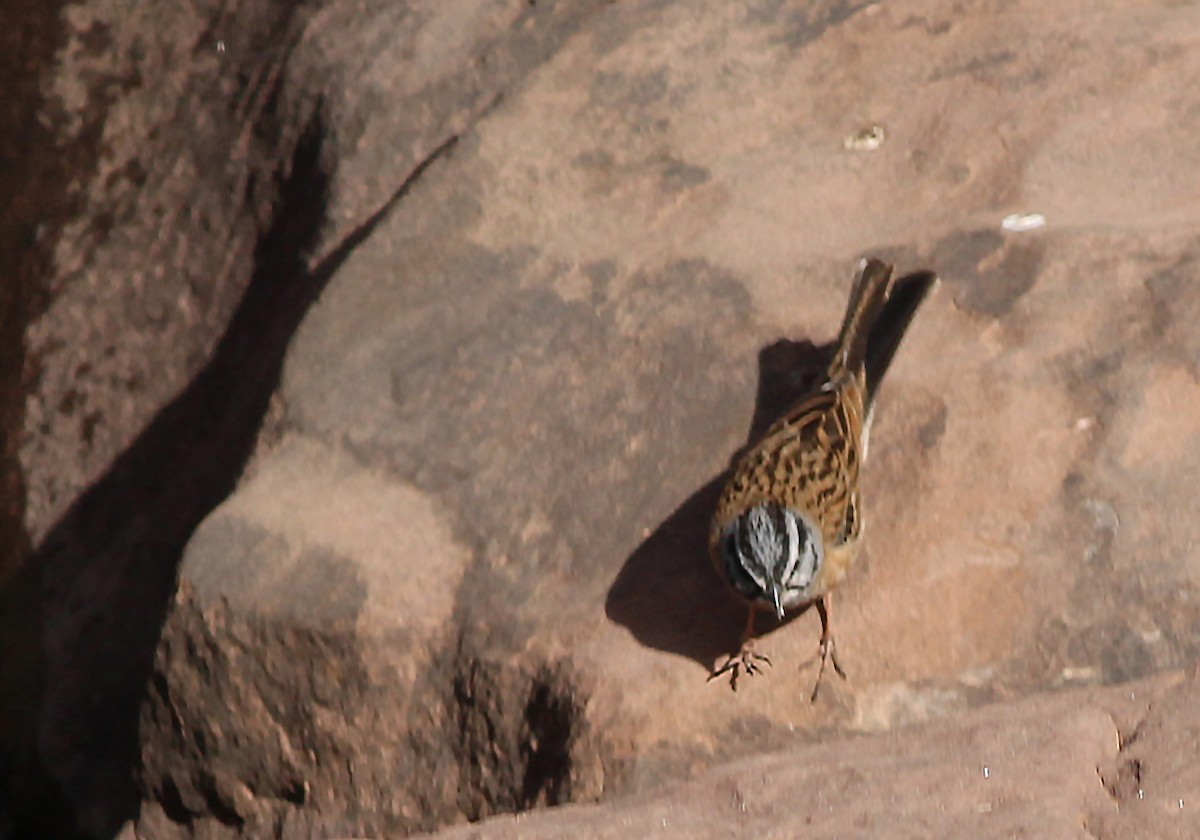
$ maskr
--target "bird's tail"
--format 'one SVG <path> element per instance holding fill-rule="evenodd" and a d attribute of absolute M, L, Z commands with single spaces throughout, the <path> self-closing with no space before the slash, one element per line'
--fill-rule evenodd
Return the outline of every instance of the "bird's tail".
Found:
<path fill-rule="evenodd" d="M 887 300 L 888 287 L 893 267 L 877 259 L 871 258 L 861 260 L 853 283 L 839 335 L 835 355 L 831 363 L 830 373 L 832 378 L 842 371 L 856 376 L 863 368 L 867 354 L 868 340 L 874 325 L 882 312 Z"/>
<path fill-rule="evenodd" d="M 853 376 L 864 375 L 866 384 L 865 407 L 870 410 L 881 382 L 917 309 L 937 283 L 936 275 L 929 271 L 919 271 L 891 281 L 892 266 L 877 259 L 861 260 L 851 291 L 830 370 L 831 379 L 847 373 Z"/>

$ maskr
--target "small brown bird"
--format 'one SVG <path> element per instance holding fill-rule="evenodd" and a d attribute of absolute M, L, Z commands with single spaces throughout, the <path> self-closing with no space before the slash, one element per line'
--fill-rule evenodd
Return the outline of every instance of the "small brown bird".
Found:
<path fill-rule="evenodd" d="M 815 602 L 823 625 L 819 649 L 820 667 L 811 699 L 816 700 L 827 659 L 844 679 L 830 628 L 831 591 L 845 576 L 860 550 L 863 521 L 858 483 L 860 468 L 866 457 L 874 402 L 880 383 L 916 310 L 938 282 L 933 272 L 921 271 L 891 281 L 892 267 L 874 258 L 860 261 L 833 357 L 822 383 L 802 398 L 738 461 L 718 503 L 710 531 L 710 554 L 719 574 L 750 610 L 740 649 L 708 678 L 731 672 L 731 686 L 736 690 L 739 673 L 754 674 L 771 661 L 753 649 L 755 615 L 760 610 L 771 610 L 781 622 L 786 610 Z"/>

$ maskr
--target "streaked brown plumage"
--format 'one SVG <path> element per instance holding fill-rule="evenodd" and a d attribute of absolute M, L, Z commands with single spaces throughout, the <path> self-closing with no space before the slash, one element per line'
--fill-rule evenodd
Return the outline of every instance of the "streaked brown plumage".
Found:
<path fill-rule="evenodd" d="M 768 659 L 752 649 L 756 611 L 773 610 L 781 621 L 786 609 L 815 602 L 822 621 L 820 668 L 812 697 L 815 701 L 827 659 L 842 677 L 830 628 L 831 591 L 842 580 L 858 555 L 863 527 L 858 481 L 861 466 L 866 457 L 872 410 L 877 389 L 916 310 L 937 282 L 934 273 L 923 271 L 891 281 L 892 267 L 876 259 L 862 260 L 852 288 L 833 359 L 821 384 L 798 402 L 738 461 L 717 505 L 710 533 L 710 552 L 716 569 L 750 610 L 740 650 L 709 678 L 731 671 L 731 685 L 736 689 L 739 672 L 755 674 Z"/>

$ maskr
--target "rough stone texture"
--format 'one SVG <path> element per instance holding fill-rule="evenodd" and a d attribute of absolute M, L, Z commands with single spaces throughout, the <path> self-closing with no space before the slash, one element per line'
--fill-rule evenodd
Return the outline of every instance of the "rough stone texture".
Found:
<path fill-rule="evenodd" d="M 1200 789 L 1200 772 L 1194 759 L 1200 739 L 1200 709 L 1196 705 L 1197 683 L 1194 670 L 1192 679 L 1186 684 L 1165 694 L 1151 705 L 1147 714 L 1125 721 L 1121 729 L 1121 750 L 1100 767 L 1101 777 L 1117 807 L 1092 812 L 1089 816 L 1089 829 L 1095 837 L 1119 839 L 1146 837 L 1177 838 L 1195 837 L 1200 831 L 1200 814 L 1197 810 L 1196 794 Z"/>
<path fill-rule="evenodd" d="M 422 674 L 413 653 L 443 632 L 452 615 L 455 585 L 470 555 L 442 550 L 450 541 L 447 524 L 426 498 L 381 474 L 372 474 L 346 455 L 328 452 L 310 442 L 285 444 L 249 485 L 203 525 L 187 562 L 197 573 L 184 579 L 172 619 L 175 632 L 159 651 L 158 668 L 189 683 L 156 683 L 143 726 L 173 737 L 146 754 L 142 774 L 157 785 L 151 792 L 169 818 L 211 814 L 226 822 L 242 823 L 251 836 L 269 835 L 274 802 L 308 806 L 316 817 L 299 812 L 280 822 L 289 829 L 329 834 L 394 830 L 401 814 L 415 821 L 434 794 L 413 783 L 397 786 L 393 771 L 411 763 L 414 739 L 405 722 L 422 714 L 410 705 L 408 686 Z M 410 571 L 392 561 L 396 553 L 439 556 L 442 566 Z M 248 778 L 241 762 L 254 755 L 254 768 Z M 195 772 L 210 762 L 216 773 Z"/>
<path fill-rule="evenodd" d="M 1168 740 L 1194 731 L 1181 688 L 1153 707 L 1122 751 L 1099 690 L 1006 704 L 1035 690 L 1130 681 L 1193 663 L 1200 648 L 1196 502 L 1200 241 L 1195 236 L 1197 151 L 1189 118 L 1200 111 L 1200 10 L 1126 0 L 988 3 L 966 9 L 926 0 L 888 2 L 645 2 L 339 4 L 308 9 L 282 37 L 281 110 L 278 206 L 244 218 L 287 232 L 255 252 L 249 298 L 285 278 L 299 285 L 278 317 L 270 295 L 242 305 L 209 364 L 184 393 L 205 395 L 191 419 L 142 433 L 42 541 L 30 565 L 46 577 L 47 699 L 36 705 L 44 760 L 91 832 L 108 832 L 122 812 L 87 762 L 102 752 L 115 772 L 126 754 L 55 723 L 98 726 L 144 697 L 136 740 L 140 817 L 125 828 L 133 836 L 337 836 L 399 834 L 536 806 L 617 797 L 737 758 L 747 761 L 684 790 L 707 805 L 678 823 L 697 826 L 737 797 L 769 803 L 746 833 L 816 812 L 728 780 L 834 766 L 834 783 L 802 794 L 836 809 L 815 831 L 877 835 L 894 790 L 917 822 L 912 836 L 970 834 L 977 804 L 992 806 L 998 836 L 1137 836 L 1195 776 L 1172 767 Z M 737 693 L 703 680 L 713 662 L 736 643 L 742 617 L 703 556 L 707 518 L 729 457 L 784 407 L 820 362 L 842 310 L 854 257 L 867 252 L 940 271 L 945 287 L 920 315 L 882 394 L 866 477 L 867 552 L 839 594 L 834 623 L 850 678 L 808 704 L 818 622 L 810 613 L 762 630 L 775 668 Z M 990 753 L 1025 737 L 1034 748 L 1006 764 L 1001 799 L 963 799 L 942 823 L 933 796 L 967 775 L 983 797 L 968 745 Z M 175 566 L 190 531 L 237 479 L 294 329 L 274 409 L 239 489 L 188 541 L 172 602 Z M 87 482 L 106 458 L 74 455 L 86 478 L 35 478 L 31 523 Z M 644 830 L 671 799 L 636 801 L 572 832 Z M 1000 219 L 1027 210 L 1046 214 L 1044 230 L 1005 234 Z M 874 123 L 886 128 L 880 150 L 847 150 L 842 140 Z M 1122 811 L 1144 766 L 1172 781 Z M 146 667 L 115 671 L 106 657 L 132 637 Z M 108 458 L 145 422 L 133 411 L 108 431 Z M 113 698 L 72 717 L 102 668 Z M 834 735 L 943 719 L 902 733 L 843 743 Z M 134 627 L 94 622 L 135 607 L 151 616 Z M 54 403 L 38 397 L 29 421 L 54 415 Z M 203 240 L 223 248 L 239 221 Z M 912 787 L 888 787 L 915 761 Z M 49 432 L 27 452 L 58 451 Z"/>
<path fill-rule="evenodd" d="M 260 283 L 231 323 L 231 315 L 251 276 L 264 269 L 285 275 L 291 264 L 278 253 L 281 238 L 299 253 L 312 246 L 312 214 L 289 196 L 294 235 L 283 237 L 272 216 L 292 167 L 311 170 L 302 153 L 315 106 L 297 86 L 285 93 L 278 75 L 287 46 L 267 33 L 290 18 L 263 4 L 156 9 L 112 2 L 63 8 L 55 65 L 42 80 L 39 118 L 64 151 L 51 179 L 38 182 L 44 203 L 72 210 L 67 221 L 52 213 L 39 231 L 39 246 L 54 251 L 48 273 L 32 278 L 39 295 L 26 336 L 24 423 L 19 452 L 25 480 L 25 530 L 34 547 L 0 591 L 2 773 L 22 832 L 110 834 L 137 805 L 130 767 L 137 755 L 136 720 L 182 545 L 204 515 L 229 492 L 257 434 L 262 411 L 277 379 L 286 322 L 297 318 L 296 291 Z M 250 324 L 265 301 L 280 316 L 278 324 Z M 209 25 L 233 29 L 219 48 Z"/>
<path fill-rule="evenodd" d="M 47 98 L 40 117 L 68 147 L 86 147 L 92 157 L 75 160 L 69 194 L 75 213 L 54 235 L 54 267 L 44 282 L 45 306 L 27 330 L 29 377 L 34 381 L 27 398 L 21 456 L 27 479 L 27 527 L 35 543 L 43 539 L 85 487 L 97 480 L 165 403 L 188 383 L 209 355 L 250 279 L 255 245 L 268 223 L 276 199 L 275 166 L 290 157 L 303 121 L 280 133 L 271 123 L 283 110 L 280 74 L 290 44 L 272 32 L 288 30 L 292 14 L 265 1 L 224 8 L 214 2 L 179 6 L 103 0 L 64 8 L 56 68 L 45 81 Z"/>
<path fill-rule="evenodd" d="M 599 838 L 651 837 L 960 838 L 1044 838 L 1050 840 L 1137 837 L 1194 837 L 1200 829 L 1200 807 L 1184 798 L 1198 790 L 1195 775 L 1195 682 L 1171 688 L 1164 679 L 1104 689 L 1076 689 L 1003 704 L 892 732 L 794 748 L 729 764 L 682 785 L 602 805 L 571 806 L 542 813 L 503 817 L 438 833 L 440 840 L 493 840 L 574 837 Z M 1182 726 L 1192 738 L 1143 744 L 1143 732 L 1160 727 L 1166 719 L 1173 731 Z"/>
<path fill-rule="evenodd" d="M 357 722 L 364 701 L 348 694 L 330 720 L 361 773 L 388 763 L 397 788 L 426 797 L 418 818 L 398 804 L 388 814 L 410 829 L 423 820 L 485 816 L 565 794 L 532 797 L 528 785 L 549 767 L 554 784 L 575 801 L 680 777 L 714 762 L 811 739 L 830 727 L 878 731 L 1058 684 L 1123 682 L 1194 660 L 1193 497 L 1183 489 L 1195 465 L 1187 321 L 1195 274 L 1196 237 L 1162 207 L 1196 208 L 1196 196 L 1171 174 L 1195 156 L 1181 123 L 1162 119 L 1195 107 L 1197 93 L 1164 81 L 1159 107 L 1145 101 L 1161 80 L 1194 76 L 1198 16 L 1115 2 L 1078 16 L 1010 3 L 963 17 L 936 4 L 638 4 L 607 6 L 478 123 L 350 257 L 305 321 L 287 361 L 283 441 L 312 439 L 428 498 L 447 529 L 433 550 L 393 553 L 414 592 L 424 593 L 429 567 L 453 581 L 453 617 L 438 631 L 407 616 L 411 673 L 395 682 L 393 721 L 365 732 Z M 777 666 L 737 694 L 703 682 L 707 669 L 737 638 L 740 612 L 715 580 L 704 555 L 704 528 L 723 467 L 820 359 L 843 305 L 854 255 L 883 252 L 904 266 L 933 265 L 946 287 L 921 315 L 885 389 L 867 475 L 868 553 L 840 594 L 835 618 L 849 682 L 808 704 L 816 630 L 813 616 L 790 622 L 763 646 Z M 261 520 L 253 528 L 217 518 L 191 543 L 182 576 L 210 581 L 167 626 L 158 664 L 169 697 L 187 693 L 189 663 L 166 655 L 190 636 L 186 615 L 227 608 L 284 636 L 295 623 L 275 616 L 278 593 L 245 601 L 227 558 L 260 558 L 264 531 L 309 540 L 298 526 Z M 184 767 L 147 764 L 147 790 L 197 789 L 204 772 L 241 778 L 255 751 L 215 754 Z M 536 674 L 570 674 L 547 689 L 569 711 L 556 726 L 551 762 L 527 731 Z M 1112 185 L 1080 179 L 1077 161 L 1086 152 L 1115 168 L 1124 154 L 1143 162 L 1144 176 L 1123 181 L 1122 213 L 1106 197 Z M 347 580 L 374 596 L 372 566 L 334 572 L 323 552 L 305 575 L 323 576 L 340 604 Z M 347 643 L 367 663 L 388 661 L 385 627 L 354 614 L 360 634 Z M 375 730 L 415 739 L 406 764 L 366 752 Z M 888 133 L 875 153 L 847 152 L 841 139 L 866 124 L 881 123 Z M 1045 231 L 1001 233 L 1007 212 L 1037 210 L 1050 220 Z M 300 805 L 246 801 L 233 821 L 307 811 Z M 1089 153 L 1091 127 L 1120 102 L 1122 128 Z M 1143 136 L 1172 157 L 1153 165 L 1138 155 Z M 144 726 L 144 754 L 162 749 L 164 727 Z M 339 784 L 311 761 L 306 776 L 314 790 Z M 218 706 L 197 707 L 186 724 L 202 732 Z M 442 588 L 421 609 L 444 615 Z M 304 729 L 279 723 L 295 744 Z"/>
<path fill-rule="evenodd" d="M 268 450 L 280 411 L 267 412 L 288 340 L 329 277 L 432 153 L 487 108 L 513 79 L 538 62 L 584 17 L 589 4 L 514 3 L 301 6 L 293 3 L 217 3 L 177 9 L 113 2 L 72 4 L 43 42 L 59 50 L 40 85 L 45 101 L 25 101 L 67 151 L 47 178 L 34 166 L 30 190 L 52 208 L 70 207 L 68 221 L 49 213 L 36 237 L 55 258 L 44 274 L 28 278 L 38 295 L 26 339 L 24 436 L 5 434 L 4 449 L 23 466 L 25 497 L 4 512 L 26 531 L 5 540 L 0 599 L 0 772 L 21 832 L 108 835 L 138 809 L 132 769 L 138 753 L 137 721 L 184 543 L 207 513 L 231 492 L 261 431 Z M 358 158 L 362 170 L 331 164 L 363 141 L 372 154 Z M 381 123 L 396 146 L 382 147 L 372 139 Z M 361 174 L 368 169 L 381 180 L 372 187 Z"/>
<path fill-rule="evenodd" d="M 51 262 L 45 227 L 61 220 L 66 208 L 65 186 L 70 180 L 60 163 L 61 153 L 52 143 L 52 134 L 38 120 L 42 79 L 54 60 L 57 17 L 52 5 L 38 2 L 11 2 L 0 5 L 0 118 L 7 129 L 0 136 L 0 256 L 0 452 L 0 617 L 15 613 L 7 588 L 21 569 L 29 548 L 25 525 L 25 483 L 19 457 L 20 435 L 25 413 L 25 332 L 39 293 L 40 280 Z M 48 810 L 50 797 L 39 797 L 36 790 L 44 785 L 30 773 L 21 778 L 12 769 L 32 763 L 33 739 L 25 738 L 22 744 L 11 734 L 37 714 L 29 688 L 40 639 L 39 628 L 26 612 L 20 618 L 29 628 L 24 632 L 14 632 L 11 622 L 0 627 L 0 837 L 9 837 L 17 830 L 12 801 L 28 803 L 31 811 Z M 14 702 L 15 696 L 23 691 L 26 697 Z"/>

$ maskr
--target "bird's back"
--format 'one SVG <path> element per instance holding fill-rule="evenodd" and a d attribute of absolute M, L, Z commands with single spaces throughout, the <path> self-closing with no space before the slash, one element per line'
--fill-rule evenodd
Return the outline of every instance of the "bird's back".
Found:
<path fill-rule="evenodd" d="M 826 380 L 822 387 L 804 397 L 762 437 L 739 461 L 717 505 L 712 538 L 715 544 L 722 525 L 763 502 L 774 502 L 808 515 L 821 529 L 826 551 L 857 540 L 861 529 L 857 489 L 864 416 L 862 376 L 842 376 L 839 381 Z"/>
<path fill-rule="evenodd" d="M 863 260 L 850 293 L 834 353 L 826 376 L 816 389 L 803 397 L 740 459 L 718 503 L 710 536 L 711 555 L 720 570 L 722 564 L 718 544 L 725 525 L 758 505 L 771 501 L 801 513 L 820 528 L 824 551 L 828 560 L 822 578 L 835 577 L 831 583 L 822 580 L 815 589 L 833 585 L 851 561 L 862 527 L 857 481 L 864 454 L 870 411 L 866 373 L 870 334 L 887 306 L 891 267 L 878 260 Z"/>

